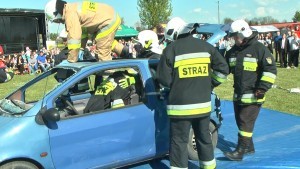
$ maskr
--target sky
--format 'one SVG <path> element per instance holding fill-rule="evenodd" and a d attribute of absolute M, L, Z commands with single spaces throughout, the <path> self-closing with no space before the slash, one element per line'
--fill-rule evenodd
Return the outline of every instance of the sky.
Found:
<path fill-rule="evenodd" d="M 224 18 L 239 19 L 250 19 L 257 17 L 271 16 L 281 22 L 285 20 L 291 22 L 294 15 L 297 10 L 300 11 L 300 0 L 171 0 L 173 11 L 171 17 L 180 17 L 187 22 L 210 23 L 218 23 L 218 12 L 220 23 L 223 23 Z M 108 4 L 114 7 L 121 17 L 123 17 L 126 25 L 134 27 L 139 20 L 139 15 L 137 3 L 137 0 L 92 0 L 94 1 Z M 48 0 L 9 0 L 2 3 L 0 8 L 18 8 L 39 9 L 43 9 Z M 64 26 L 52 23 L 54 24 L 50 24 L 50 32 L 55 33 L 59 32 Z M 68 2 L 77 2 L 82 0 L 65 0 Z"/>

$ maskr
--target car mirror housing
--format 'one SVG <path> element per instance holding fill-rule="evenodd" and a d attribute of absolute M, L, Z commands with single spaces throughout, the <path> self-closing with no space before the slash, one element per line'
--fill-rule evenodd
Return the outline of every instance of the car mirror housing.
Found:
<path fill-rule="evenodd" d="M 51 109 L 45 110 L 47 111 L 43 113 L 42 116 L 44 120 L 49 121 L 53 121 L 51 122 L 55 121 L 59 121 L 60 120 L 60 116 L 59 111 L 54 108 L 49 108 Z"/>

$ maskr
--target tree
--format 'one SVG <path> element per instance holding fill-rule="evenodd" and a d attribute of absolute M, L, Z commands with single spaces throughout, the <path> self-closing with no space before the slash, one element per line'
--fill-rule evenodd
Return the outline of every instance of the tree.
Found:
<path fill-rule="evenodd" d="M 137 2 L 140 20 L 142 25 L 144 25 L 150 29 L 155 27 L 162 23 L 166 23 L 171 15 L 172 11 L 172 8 L 170 0 L 138 0 L 138 2 Z"/>
<path fill-rule="evenodd" d="M 57 33 L 50 33 L 50 39 L 55 41 L 57 39 L 58 35 Z"/>
<path fill-rule="evenodd" d="M 228 24 L 233 22 L 234 21 L 230 18 L 224 18 L 223 22 L 225 23 L 223 24 Z"/>
<path fill-rule="evenodd" d="M 267 16 L 263 17 L 257 17 L 253 18 L 248 22 L 250 23 L 251 21 L 251 25 L 262 25 L 276 23 L 280 22 L 276 19 L 275 19 L 271 16 Z"/>
<path fill-rule="evenodd" d="M 135 29 L 139 32 L 146 29 L 144 26 L 145 25 L 142 25 L 139 21 L 135 23 Z"/>
<path fill-rule="evenodd" d="M 296 11 L 294 17 L 292 18 L 293 22 L 297 22 L 300 21 L 300 11 Z"/>

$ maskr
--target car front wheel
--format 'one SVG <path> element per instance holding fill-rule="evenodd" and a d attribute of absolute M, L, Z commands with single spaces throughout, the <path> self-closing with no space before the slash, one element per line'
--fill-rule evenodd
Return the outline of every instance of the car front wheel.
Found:
<path fill-rule="evenodd" d="M 188 151 L 189 159 L 192 160 L 196 160 L 198 161 L 199 159 L 197 151 L 195 137 L 193 129 L 191 127 L 189 136 Z M 212 122 L 210 122 L 209 126 L 209 130 L 211 135 L 213 147 L 215 149 L 217 144 L 218 138 L 218 130 L 216 130 L 216 127 L 214 123 Z"/>
<path fill-rule="evenodd" d="M 38 169 L 40 168 L 35 165 L 29 162 L 25 161 L 12 161 L 14 162 L 10 162 L 0 166 L 0 169 Z"/>

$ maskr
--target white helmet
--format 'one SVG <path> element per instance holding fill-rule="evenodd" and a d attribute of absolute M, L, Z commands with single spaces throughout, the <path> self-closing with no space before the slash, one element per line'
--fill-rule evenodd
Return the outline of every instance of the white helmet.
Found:
<path fill-rule="evenodd" d="M 250 27 L 246 21 L 241 19 L 239 20 L 237 20 L 232 23 L 229 31 L 231 37 L 232 36 L 236 35 L 238 36 L 242 39 L 250 37 L 252 35 L 252 31 Z"/>
<path fill-rule="evenodd" d="M 183 33 L 182 31 L 187 24 L 185 21 L 178 17 L 174 17 L 176 18 L 173 18 L 168 22 L 164 33 L 165 39 L 172 41 L 176 40 L 178 36 L 178 35 Z"/>
<path fill-rule="evenodd" d="M 55 22 L 55 20 L 60 19 L 62 19 L 62 15 L 61 14 L 57 12 L 56 6 L 57 0 L 51 0 L 46 4 L 45 8 L 45 12 L 47 19 L 51 21 L 51 22 Z"/>
<path fill-rule="evenodd" d="M 157 44 L 159 43 L 157 34 L 154 31 L 150 30 L 144 30 L 140 32 L 139 31 L 138 38 L 138 42 L 140 42 L 145 49 L 146 49 L 150 48 L 153 44 Z"/>
<path fill-rule="evenodd" d="M 161 54 L 162 52 L 162 51 L 157 49 L 159 49 L 159 42 L 157 34 L 154 31 L 150 30 L 145 30 L 141 31 L 138 35 L 138 43 L 139 41 L 145 50 L 150 50 L 155 53 Z"/>

